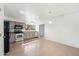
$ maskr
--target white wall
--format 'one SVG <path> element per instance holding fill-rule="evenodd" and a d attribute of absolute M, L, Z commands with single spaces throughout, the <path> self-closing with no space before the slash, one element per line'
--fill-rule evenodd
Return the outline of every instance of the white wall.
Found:
<path fill-rule="evenodd" d="M 1 32 L 0 41 L 0 56 L 4 55 L 4 45 L 3 32 L 3 26 L 4 14 L 4 8 L 3 4 L 0 4 L 1 11 L 0 12 L 0 34 Z"/>
<path fill-rule="evenodd" d="M 46 39 L 54 41 L 68 45 L 79 48 L 79 12 L 75 12 L 77 13 L 73 13 L 68 15 L 61 16 L 54 19 L 52 24 L 45 23 L 45 37 Z"/>

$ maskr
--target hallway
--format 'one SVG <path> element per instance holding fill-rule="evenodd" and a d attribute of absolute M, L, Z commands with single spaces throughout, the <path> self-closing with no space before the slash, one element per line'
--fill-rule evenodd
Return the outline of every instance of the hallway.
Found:
<path fill-rule="evenodd" d="M 29 41 L 23 41 L 15 43 L 10 45 L 10 52 L 5 55 L 9 56 L 79 56 L 79 49 L 77 48 L 72 47 L 62 44 L 55 42 L 54 42 L 41 38 L 37 39 L 36 37 L 36 39 L 32 39 L 32 40 L 28 42 Z"/>

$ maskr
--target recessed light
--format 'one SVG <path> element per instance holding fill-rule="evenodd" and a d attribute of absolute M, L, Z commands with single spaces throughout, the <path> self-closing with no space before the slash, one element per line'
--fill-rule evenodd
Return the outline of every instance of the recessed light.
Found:
<path fill-rule="evenodd" d="M 22 14 L 24 14 L 24 11 L 20 10 L 19 12 Z"/>
<path fill-rule="evenodd" d="M 50 24 L 52 24 L 52 21 L 47 22 Z"/>

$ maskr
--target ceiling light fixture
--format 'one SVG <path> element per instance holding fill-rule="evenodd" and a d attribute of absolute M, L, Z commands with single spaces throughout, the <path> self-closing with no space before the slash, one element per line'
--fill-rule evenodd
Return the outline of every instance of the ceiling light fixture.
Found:
<path fill-rule="evenodd" d="M 50 24 L 52 24 L 52 21 L 47 22 Z"/>

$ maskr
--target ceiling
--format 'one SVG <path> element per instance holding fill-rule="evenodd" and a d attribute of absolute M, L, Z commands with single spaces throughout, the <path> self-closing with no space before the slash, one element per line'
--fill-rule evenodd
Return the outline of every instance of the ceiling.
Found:
<path fill-rule="evenodd" d="M 19 19 L 28 19 L 26 20 L 33 19 L 37 19 L 35 20 L 39 19 L 43 21 L 47 21 L 55 17 L 57 17 L 65 15 L 70 13 L 77 12 L 79 11 L 79 4 L 75 3 L 68 3 L 70 4 L 66 3 L 6 3 L 5 5 L 4 12 L 5 10 L 4 14 L 5 12 L 5 16 L 7 16 Z M 24 13 L 25 14 L 22 14 L 18 11 L 22 10 Z M 30 15 L 27 15 L 28 14 Z"/>

